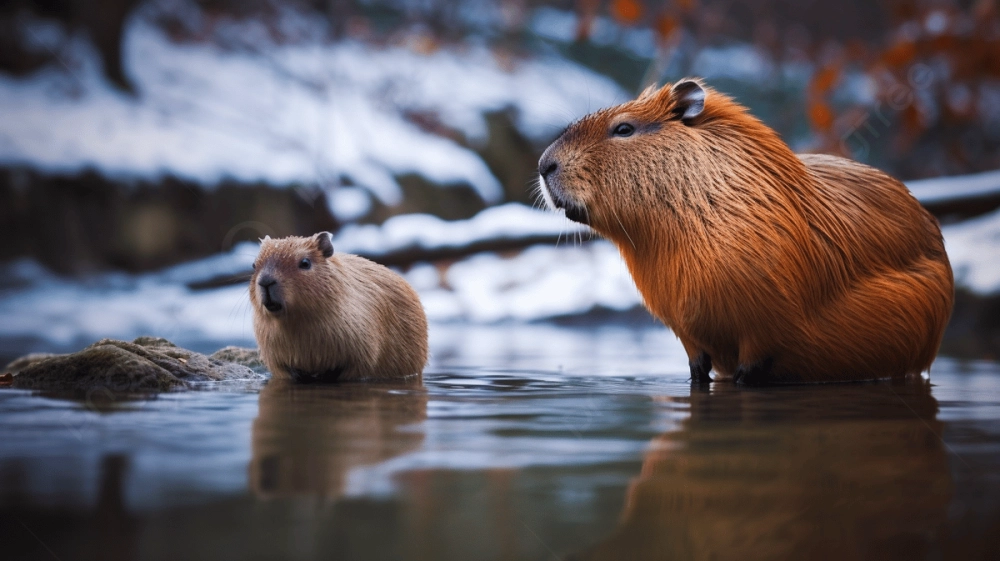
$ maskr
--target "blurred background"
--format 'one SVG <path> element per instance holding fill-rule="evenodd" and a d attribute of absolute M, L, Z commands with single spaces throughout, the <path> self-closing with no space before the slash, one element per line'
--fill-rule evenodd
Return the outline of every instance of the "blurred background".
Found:
<path fill-rule="evenodd" d="M 991 214 L 1000 203 L 1000 164 L 1000 9 L 996 0 L 849 0 L 838 3 L 784 0 L 566 1 L 346 0 L 280 1 L 272 0 L 8 0 L 0 6 L 0 280 L 0 354 L 73 346 L 104 336 L 127 337 L 146 332 L 213 342 L 250 339 L 243 284 L 259 238 L 330 230 L 339 247 L 399 268 L 420 291 L 432 320 L 531 320 L 640 309 L 635 290 L 614 250 L 558 216 L 531 209 L 537 157 L 550 140 L 575 117 L 631 98 L 646 85 L 696 75 L 747 105 L 798 151 L 836 153 L 876 166 L 908 182 L 915 193 L 951 229 L 945 233 L 962 289 L 956 320 L 964 332 L 987 333 L 997 327 L 982 312 L 1000 286 L 995 260 L 1000 224 Z"/>
<path fill-rule="evenodd" d="M 117 396 L 101 385 L 81 399 L 9 388 L 0 392 L 0 542 L 6 559 L 783 559 L 996 559 L 1000 527 L 1000 165 L 1000 0 L 577 0 L 366 0 L 2 0 L 0 9 L 0 366 L 28 352 L 73 352 L 101 339 L 154 335 L 206 354 L 227 345 L 255 346 L 246 285 L 260 238 L 332 231 L 336 250 L 359 254 L 397 269 L 418 290 L 430 320 L 431 361 L 420 387 L 248 385 L 197 387 L 212 390 Z M 572 120 L 683 76 L 697 76 L 746 105 L 798 151 L 840 154 L 899 176 L 940 221 L 958 285 L 955 312 L 929 382 L 801 386 L 748 391 L 726 384 L 691 387 L 684 348 L 646 313 L 616 248 L 556 213 L 540 210 L 533 194 L 538 156 Z"/>

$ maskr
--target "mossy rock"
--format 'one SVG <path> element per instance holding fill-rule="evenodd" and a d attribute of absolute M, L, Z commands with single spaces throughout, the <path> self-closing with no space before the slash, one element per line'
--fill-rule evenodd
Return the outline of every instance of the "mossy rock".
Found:
<path fill-rule="evenodd" d="M 247 367 L 256 373 L 264 375 L 270 374 L 260 357 L 259 350 L 233 346 L 228 346 L 214 353 L 208 357 L 211 360 L 238 364 Z"/>
<path fill-rule="evenodd" d="M 78 352 L 64 355 L 34 354 L 20 358 L 8 365 L 4 371 L 13 374 L 7 386 L 15 388 L 51 391 L 87 391 L 95 389 L 105 389 L 115 392 L 158 392 L 188 389 L 198 382 L 253 381 L 266 379 L 266 371 L 256 350 L 228 347 L 208 356 L 178 347 L 164 338 L 140 337 L 131 342 L 104 339 Z"/>

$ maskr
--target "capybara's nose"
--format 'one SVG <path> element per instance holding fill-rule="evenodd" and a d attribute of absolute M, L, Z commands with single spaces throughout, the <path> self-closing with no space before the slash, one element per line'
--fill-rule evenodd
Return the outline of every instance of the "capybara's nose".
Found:
<path fill-rule="evenodd" d="M 280 312 L 283 308 L 280 291 L 277 285 L 277 280 L 272 276 L 268 274 L 262 274 L 258 279 L 257 283 L 260 287 L 262 291 L 261 298 L 263 306 L 269 311 L 273 313 Z"/>
<path fill-rule="evenodd" d="M 270 275 L 265 274 L 259 277 L 257 283 L 260 287 L 266 291 L 272 286 L 277 283 L 276 279 Z"/>
<path fill-rule="evenodd" d="M 539 173 L 542 177 L 544 179 L 548 180 L 549 176 L 557 171 L 558 167 L 557 161 L 553 158 L 543 155 L 543 156 L 539 163 Z"/>

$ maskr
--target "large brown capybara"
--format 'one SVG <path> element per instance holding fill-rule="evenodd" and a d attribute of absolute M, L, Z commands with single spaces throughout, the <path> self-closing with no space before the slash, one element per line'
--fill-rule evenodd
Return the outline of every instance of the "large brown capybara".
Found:
<path fill-rule="evenodd" d="M 739 104 L 695 80 L 685 79 L 674 85 L 647 89 L 638 99 L 587 116 L 567 128 L 544 153 L 539 164 L 541 193 L 550 207 L 564 209 L 568 218 L 588 225 L 617 245 L 649 310 L 675 332 L 688 352 L 693 380 L 707 383 L 710 371 L 741 384 L 849 381 L 904 377 L 928 370 L 937 352 L 954 303 L 953 277 L 937 221 L 921 206 L 901 182 L 873 168 L 843 158 L 821 155 L 796 155 L 776 134 Z"/>

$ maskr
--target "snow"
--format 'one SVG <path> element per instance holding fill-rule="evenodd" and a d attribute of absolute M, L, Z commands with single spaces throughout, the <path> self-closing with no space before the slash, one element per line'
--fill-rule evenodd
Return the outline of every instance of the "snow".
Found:
<path fill-rule="evenodd" d="M 140 94 L 133 98 L 112 88 L 100 72 L 98 56 L 84 39 L 72 40 L 62 58 L 65 68 L 48 68 L 24 80 L 0 76 L 0 165 L 27 165 L 54 173 L 94 168 L 111 177 L 154 179 L 167 173 L 212 186 L 225 178 L 248 182 L 264 181 L 276 185 L 317 184 L 327 188 L 345 183 L 363 186 L 387 205 L 398 202 L 402 194 L 394 176 L 414 172 L 439 185 L 469 184 L 489 203 L 501 198 L 501 186 L 475 151 L 450 139 L 423 131 L 404 117 L 406 111 L 431 114 L 475 143 L 486 138 L 485 112 L 513 107 L 521 132 L 542 143 L 568 121 L 627 97 L 613 81 L 558 57 L 509 61 L 482 47 L 440 50 L 424 55 L 402 46 L 376 47 L 355 42 L 272 45 L 255 52 L 228 50 L 209 44 L 175 44 L 140 17 L 128 24 L 124 41 L 125 65 Z M 359 213 L 358 197 L 345 202 L 348 214 Z"/>
<path fill-rule="evenodd" d="M 372 255 L 377 255 L 414 247 L 425 249 L 456 248 L 487 240 L 506 239 L 521 239 L 539 236 L 555 236 L 565 234 L 568 241 L 572 236 L 588 232 L 587 228 L 567 220 L 563 214 L 538 210 L 516 203 L 510 203 L 484 209 L 473 218 L 468 220 L 446 221 L 429 214 L 410 214 L 391 217 L 381 225 L 347 225 L 334 238 L 335 248 L 342 251 Z"/>
<path fill-rule="evenodd" d="M 29 286 L 0 291 L 0 338 L 37 338 L 58 346 L 68 346 L 82 341 L 88 343 L 105 337 L 124 339 L 151 334 L 175 341 L 207 340 L 216 341 L 229 340 L 252 341 L 253 337 L 247 287 L 242 285 L 213 290 L 193 291 L 181 283 L 171 281 L 168 275 L 152 274 L 139 276 L 103 275 L 81 281 L 75 281 L 44 275 Z M 31 269 L 35 265 L 23 261 L 10 264 L 4 268 Z"/>
<path fill-rule="evenodd" d="M 659 80 L 675 80 L 682 77 L 679 73 L 711 80 L 723 78 L 759 85 L 762 76 L 769 76 L 780 70 L 786 80 L 804 83 L 813 70 L 801 63 L 785 63 L 777 66 L 769 56 L 752 45 L 741 43 L 733 43 L 725 45 L 696 48 L 690 67 L 682 66 L 675 53 L 670 52 L 665 76 L 655 76 Z M 653 59 L 664 54 L 660 52 L 659 38 L 653 29 L 643 26 L 627 26 L 616 23 L 612 18 L 597 16 L 592 20 L 589 39 L 593 44 L 615 48 L 640 59 Z M 566 45 L 575 42 L 580 18 L 575 12 L 546 7 L 540 7 L 534 11 L 529 26 L 534 35 L 553 42 Z M 873 99 L 867 91 L 852 94 L 865 101 Z M 847 79 L 856 79 L 856 75 L 849 75 Z M 871 87 L 866 82 L 857 85 Z M 680 48 L 693 48 L 691 44 Z"/>
<path fill-rule="evenodd" d="M 748 45 L 741 44 L 701 50 L 695 58 L 692 64 L 693 74 L 709 79 L 726 78 L 752 83 L 759 81 L 761 77 L 773 75 L 774 71 L 774 65 L 769 59 L 757 49 Z"/>
<path fill-rule="evenodd" d="M 918 200 L 924 203 L 931 203 L 990 195 L 1000 195 L 1000 170 L 981 173 L 961 176 L 944 177 L 910 181 L 906 182 L 907 186 Z"/>
<path fill-rule="evenodd" d="M 368 213 L 372 206 L 371 199 L 363 188 L 351 186 L 341 186 L 328 194 L 330 200 L 329 205 L 335 216 L 341 223 L 349 223 L 362 217 Z"/>
<path fill-rule="evenodd" d="M 647 27 L 627 27 L 620 25 L 612 19 L 604 16 L 593 17 L 590 30 L 589 39 L 595 45 L 617 47 L 637 57 L 652 58 L 657 54 L 657 38 L 655 32 Z M 529 26 L 532 32 L 538 36 L 555 42 L 567 44 L 575 41 L 579 24 L 579 17 L 575 12 L 555 9 L 550 7 L 541 7 L 533 11 Z"/>
<path fill-rule="evenodd" d="M 946 249 L 955 276 L 956 284 L 981 294 L 991 294 L 1000 293 L 1000 211 L 995 211 L 989 214 L 962 222 L 942 227 Z"/>
<path fill-rule="evenodd" d="M 440 321 L 467 321 L 488 323 L 506 320 L 527 321 L 580 314 L 601 308 L 624 311 L 641 305 L 639 295 L 616 248 L 605 241 L 574 247 L 535 246 L 513 257 L 503 257 L 490 253 L 479 254 L 450 266 L 437 285 L 428 281 L 429 271 L 416 267 L 406 276 L 420 293 L 430 320 Z"/>

